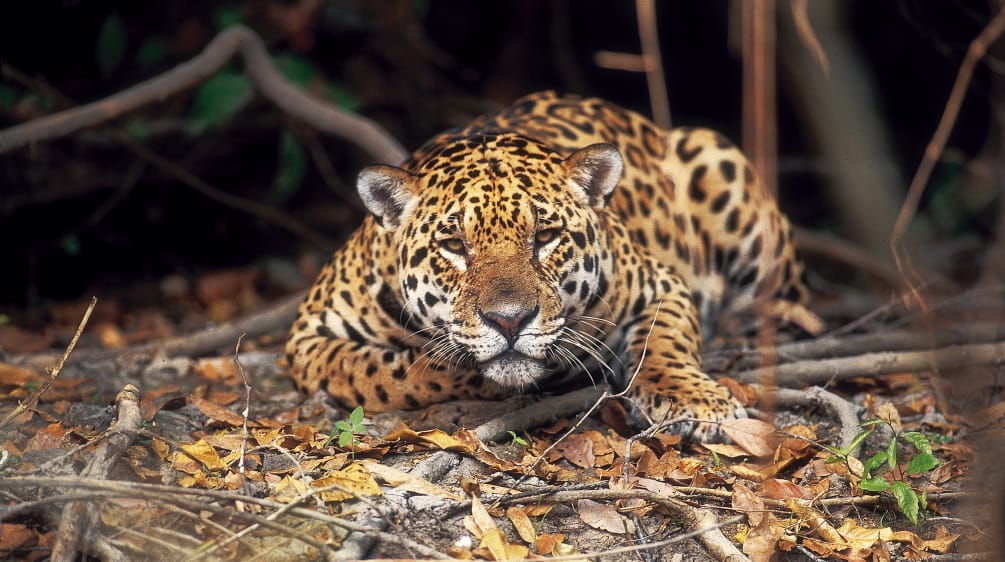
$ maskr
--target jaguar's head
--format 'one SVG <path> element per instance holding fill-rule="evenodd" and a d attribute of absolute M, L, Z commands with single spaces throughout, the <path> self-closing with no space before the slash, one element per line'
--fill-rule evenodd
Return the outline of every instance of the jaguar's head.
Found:
<path fill-rule="evenodd" d="M 363 201 L 384 229 L 391 229 L 398 253 L 397 273 L 406 311 L 415 323 L 427 329 L 429 358 L 438 362 L 477 366 L 487 378 L 506 387 L 524 387 L 543 377 L 554 366 L 579 362 L 575 355 L 597 350 L 600 343 L 570 328 L 604 291 L 603 262 L 610 257 L 602 250 L 602 208 L 621 177 L 624 161 L 615 147 L 607 144 L 588 145 L 566 158 L 536 141 L 509 132 L 451 139 L 424 153 L 424 157 L 403 169 L 381 165 L 364 168 L 357 183 Z"/>

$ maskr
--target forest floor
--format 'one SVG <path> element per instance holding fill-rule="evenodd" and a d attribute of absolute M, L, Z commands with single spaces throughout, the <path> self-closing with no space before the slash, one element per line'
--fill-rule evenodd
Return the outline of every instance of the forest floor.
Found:
<path fill-rule="evenodd" d="M 665 432 L 638 433 L 627 424 L 622 403 L 594 387 L 548 397 L 522 396 L 503 402 L 446 403 L 417 412 L 372 415 L 335 408 L 321 396 L 302 397 L 284 376 L 279 356 L 292 300 L 277 303 L 259 324 L 227 321 L 265 305 L 254 289 L 255 272 L 234 270 L 208 276 L 169 310 L 100 302 L 75 349 L 60 362 L 88 303 L 74 302 L 54 307 L 43 331 L 0 325 L 0 343 L 8 355 L 0 367 L 0 416 L 9 416 L 1 432 L 0 485 L 5 501 L 0 551 L 5 559 L 41 560 L 78 549 L 97 559 L 330 559 L 391 558 L 675 560 L 767 560 L 989 560 L 1002 495 L 989 482 L 1002 482 L 996 448 L 1005 411 L 988 354 L 1000 353 L 1000 331 L 989 309 L 940 313 L 937 306 L 924 318 L 940 317 L 938 331 L 919 329 L 921 316 L 876 299 L 846 296 L 821 305 L 835 331 L 819 339 L 782 343 L 768 355 L 749 341 L 713 341 L 705 353 L 706 368 L 720 376 L 757 416 L 726 425 L 731 445 L 698 445 Z M 234 331 L 250 327 L 257 333 L 239 340 Z M 597 404 L 586 420 L 577 414 Z"/>

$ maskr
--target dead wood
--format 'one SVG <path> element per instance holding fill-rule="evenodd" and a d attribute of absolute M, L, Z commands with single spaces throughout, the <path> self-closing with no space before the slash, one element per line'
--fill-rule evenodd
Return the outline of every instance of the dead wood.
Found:
<path fill-rule="evenodd" d="M 85 479 L 105 479 L 133 441 L 136 432 L 142 423 L 139 406 L 140 392 L 134 385 L 126 385 L 116 398 L 118 414 L 115 423 L 108 429 L 104 438 L 91 455 L 91 459 L 79 476 Z M 59 527 L 51 556 L 53 560 L 70 560 L 75 558 L 82 545 L 85 552 L 91 550 L 90 544 L 80 544 L 85 533 L 89 534 L 97 520 L 97 505 L 93 502 L 71 502 L 64 506 L 58 522 Z M 111 548 L 108 544 L 102 549 Z"/>
<path fill-rule="evenodd" d="M 295 318 L 297 308 L 307 292 L 301 291 L 274 303 L 265 309 L 230 322 L 223 323 L 192 333 L 122 349 L 98 349 L 80 350 L 74 358 L 81 362 L 98 362 L 128 359 L 135 363 L 138 358 L 148 358 L 158 353 L 169 356 L 197 357 L 233 346 L 243 334 L 252 338 L 282 330 L 287 330 Z M 52 363 L 56 356 L 51 351 L 12 357 L 12 363 L 30 368 L 41 369 Z"/>
<path fill-rule="evenodd" d="M 596 404 L 603 394 L 611 388 L 607 384 L 587 387 L 563 394 L 551 396 L 528 406 L 512 412 L 478 426 L 474 431 L 481 441 L 497 441 L 505 438 L 509 431 L 519 432 L 550 423 L 560 418 L 576 414 L 585 410 Z"/>
<path fill-rule="evenodd" d="M 506 505 L 517 503 L 530 503 L 534 501 L 548 500 L 560 502 L 569 502 L 581 499 L 602 500 L 639 499 L 658 505 L 682 520 L 688 531 L 699 533 L 699 538 L 703 545 L 716 560 L 730 562 L 750 561 L 747 557 L 730 541 L 721 533 L 720 524 L 712 512 L 704 508 L 694 507 L 676 499 L 669 498 L 661 494 L 638 489 L 634 490 L 584 490 L 568 491 L 558 490 L 542 492 L 533 499 L 513 500 L 505 497 L 500 503 Z"/>
<path fill-rule="evenodd" d="M 763 383 L 767 380 L 780 387 L 800 387 L 825 384 L 854 377 L 918 371 L 932 371 L 968 365 L 999 365 L 1005 357 L 1005 342 L 999 341 L 992 343 L 955 345 L 938 348 L 934 350 L 868 353 L 854 356 L 800 361 L 778 365 L 757 368 L 730 374 L 734 378 L 745 383 Z"/>
<path fill-rule="evenodd" d="M 767 360 L 774 358 L 777 365 L 795 361 L 826 358 L 846 357 L 868 353 L 885 352 L 917 351 L 964 344 L 989 343 L 1005 340 L 1005 325 L 994 323 L 981 323 L 947 327 L 937 332 L 928 333 L 918 330 L 901 330 L 840 337 L 826 337 L 777 345 L 768 354 L 762 349 L 725 349 L 708 351 L 703 357 L 703 366 L 715 372 L 727 370 L 746 370 L 764 366 Z"/>
<path fill-rule="evenodd" d="M 158 76 L 103 99 L 75 108 L 63 111 L 0 131 L 0 154 L 5 154 L 25 146 L 62 137 L 90 127 L 97 126 L 151 104 L 161 102 L 168 97 L 184 91 L 212 76 L 237 54 L 241 56 L 245 70 L 263 95 L 288 114 L 309 123 L 316 128 L 354 143 L 377 161 L 390 164 L 400 164 L 409 153 L 372 120 L 343 111 L 319 100 L 287 82 L 273 65 L 263 42 L 257 34 L 243 25 L 234 25 L 219 33 L 198 56 Z"/>
<path fill-rule="evenodd" d="M 771 403 L 778 407 L 799 406 L 822 406 L 838 419 L 841 428 L 840 435 L 840 447 L 844 449 L 850 447 L 859 431 L 859 421 L 855 405 L 820 387 L 814 387 L 804 390 L 759 387 L 758 392 L 762 395 L 767 394 Z M 851 456 L 857 455 L 857 451 L 848 451 Z"/>

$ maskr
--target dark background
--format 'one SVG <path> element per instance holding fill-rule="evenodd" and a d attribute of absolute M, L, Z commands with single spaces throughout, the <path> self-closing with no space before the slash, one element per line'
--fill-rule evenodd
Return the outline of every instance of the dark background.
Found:
<path fill-rule="evenodd" d="M 603 97 L 649 115 L 645 75 L 596 67 L 593 57 L 598 50 L 638 53 L 639 42 L 633 1 L 371 1 L 324 2 L 302 26 L 290 24 L 292 3 L 240 2 L 135 2 L 87 1 L 5 3 L 0 20 L 0 60 L 79 103 L 97 100 L 166 70 L 196 54 L 217 31 L 220 10 L 238 10 L 243 22 L 262 34 L 273 54 L 293 53 L 315 63 L 324 80 L 351 94 L 355 110 L 379 121 L 410 149 L 432 134 L 537 89 L 552 88 Z M 291 264 L 306 252 L 327 252 L 261 219 L 217 203 L 149 168 L 129 192 L 120 190 L 135 158 L 97 132 L 62 139 L 0 157 L 0 311 L 13 314 L 53 302 L 158 281 L 168 274 L 195 275 L 206 270 L 261 262 L 271 257 Z M 860 49 L 882 126 L 890 137 L 893 165 L 906 184 L 884 186 L 901 198 L 938 121 L 967 46 L 989 20 L 988 3 L 933 0 L 845 0 L 845 32 Z M 298 126 L 259 96 L 224 125 L 191 138 L 179 130 L 192 110 L 190 92 L 145 109 L 137 115 L 166 130 L 145 140 L 148 146 L 230 194 L 276 206 L 339 241 L 361 218 L 357 206 L 328 187 L 312 162 L 294 191 L 277 195 L 273 186 L 280 162 L 278 147 L 281 130 Z M 660 36 L 674 123 L 711 126 L 739 141 L 741 132 L 742 69 L 734 4 L 719 1 L 657 1 Z M 779 181 L 782 205 L 798 225 L 848 236 L 820 192 L 827 172 L 779 71 Z M 951 157 L 942 159 L 921 212 L 958 197 L 959 171 L 978 155 L 988 136 L 991 69 L 980 65 L 950 140 Z M 977 248 L 988 242 L 995 206 L 990 199 L 971 206 L 949 204 L 950 222 L 927 231 L 928 241 Z M 62 107 L 5 74 L 8 100 L 0 105 L 0 129 Z M 98 69 L 96 49 L 100 28 L 113 13 L 124 21 L 127 41 L 124 62 L 108 74 Z M 343 139 L 321 138 L 345 193 L 352 193 L 353 176 L 369 159 Z M 151 69 L 135 63 L 139 46 L 150 37 L 164 38 L 168 53 Z M 788 2 L 779 2 L 779 18 L 790 18 Z"/>

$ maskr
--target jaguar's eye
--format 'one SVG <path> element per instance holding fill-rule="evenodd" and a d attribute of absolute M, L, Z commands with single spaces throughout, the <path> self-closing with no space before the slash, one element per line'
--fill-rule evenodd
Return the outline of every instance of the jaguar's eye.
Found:
<path fill-rule="evenodd" d="M 462 255 L 466 255 L 466 248 L 464 242 L 459 238 L 446 238 L 439 241 L 441 247 L 447 251 L 455 254 Z"/>
<path fill-rule="evenodd" d="M 535 244 L 539 247 L 543 246 L 556 239 L 560 233 L 560 229 L 556 228 L 546 228 L 540 230 L 535 233 Z"/>

